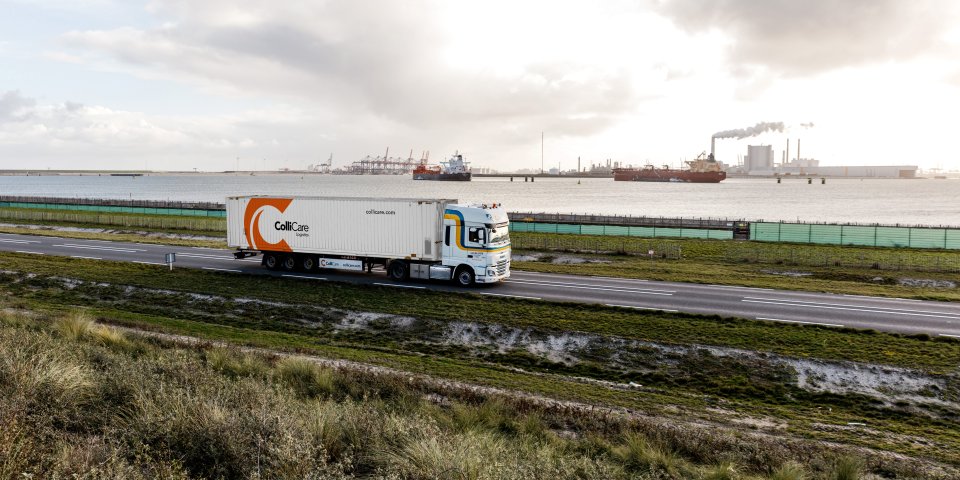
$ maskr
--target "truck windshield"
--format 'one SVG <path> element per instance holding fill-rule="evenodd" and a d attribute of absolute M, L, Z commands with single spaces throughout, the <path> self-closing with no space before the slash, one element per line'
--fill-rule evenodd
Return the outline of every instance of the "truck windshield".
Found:
<path fill-rule="evenodd" d="M 505 242 L 509 242 L 509 232 L 507 223 L 502 223 L 504 224 L 499 224 L 490 229 L 489 237 L 489 243 L 493 244 Z"/>

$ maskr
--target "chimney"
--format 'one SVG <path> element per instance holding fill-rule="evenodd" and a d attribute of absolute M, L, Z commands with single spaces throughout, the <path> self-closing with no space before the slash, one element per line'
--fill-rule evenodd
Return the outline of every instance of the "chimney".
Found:
<path fill-rule="evenodd" d="M 790 156 L 790 141 L 788 137 L 786 140 L 785 161 L 788 162 L 790 161 L 789 154 Z"/>
<path fill-rule="evenodd" d="M 715 158 L 715 141 L 716 137 L 712 137 L 711 140 L 711 150 L 710 154 Z"/>
<path fill-rule="evenodd" d="M 800 139 L 798 139 L 797 144 L 797 156 L 798 164 L 800 161 Z"/>

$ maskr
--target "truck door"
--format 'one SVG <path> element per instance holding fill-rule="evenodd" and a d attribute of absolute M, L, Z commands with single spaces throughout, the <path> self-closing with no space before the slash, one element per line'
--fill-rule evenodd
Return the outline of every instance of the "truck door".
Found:
<path fill-rule="evenodd" d="M 447 259 L 452 258 L 457 250 L 455 247 L 456 245 L 456 227 L 453 221 L 445 220 L 443 229 L 443 240 L 441 246 L 442 258 Z"/>

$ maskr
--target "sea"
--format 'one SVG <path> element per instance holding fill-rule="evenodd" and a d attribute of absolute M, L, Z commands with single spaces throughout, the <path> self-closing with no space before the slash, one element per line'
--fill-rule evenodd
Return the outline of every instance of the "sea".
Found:
<path fill-rule="evenodd" d="M 707 218 L 802 222 L 960 226 L 960 179 L 853 179 L 828 178 L 824 185 L 818 179 L 784 178 L 780 184 L 773 178 L 730 178 L 718 184 L 616 182 L 609 178 L 538 178 L 533 182 L 525 182 L 524 177 L 504 178 L 476 178 L 470 182 L 413 181 L 409 176 L 342 176 L 311 174 L 150 174 L 139 177 L 79 175 L 0 176 L 0 195 L 222 202 L 227 196 L 260 194 L 403 198 L 446 198 L 468 203 L 501 203 L 510 211 L 665 217 Z"/>

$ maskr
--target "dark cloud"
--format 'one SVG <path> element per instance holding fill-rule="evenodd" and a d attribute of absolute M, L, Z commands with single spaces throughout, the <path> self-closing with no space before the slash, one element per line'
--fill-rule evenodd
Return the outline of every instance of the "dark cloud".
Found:
<path fill-rule="evenodd" d="M 658 9 L 680 27 L 690 32 L 721 31 L 731 36 L 733 40 L 729 53 L 732 71 L 753 67 L 764 67 L 776 73 L 791 75 L 806 75 L 854 65 L 910 58 L 941 48 L 941 38 L 947 28 L 953 27 L 955 8 L 951 0 L 805 0 L 667 0 L 660 3 Z"/>

